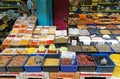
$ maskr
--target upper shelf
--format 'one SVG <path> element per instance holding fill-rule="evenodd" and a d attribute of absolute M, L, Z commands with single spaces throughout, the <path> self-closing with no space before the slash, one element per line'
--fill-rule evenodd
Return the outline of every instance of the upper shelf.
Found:
<path fill-rule="evenodd" d="M 22 0 L 0 0 L 2 2 L 20 2 Z"/>
<path fill-rule="evenodd" d="M 97 3 L 102 5 L 103 3 L 103 5 L 106 4 L 111 4 L 111 2 L 100 2 Z M 118 4 L 118 2 L 112 2 L 114 4 Z"/>

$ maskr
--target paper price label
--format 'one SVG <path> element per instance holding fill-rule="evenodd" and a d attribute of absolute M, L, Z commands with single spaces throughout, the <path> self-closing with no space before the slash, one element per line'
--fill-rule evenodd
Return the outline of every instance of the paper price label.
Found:
<path fill-rule="evenodd" d="M 113 43 L 111 44 L 119 44 L 119 41 L 115 40 L 110 41 Z"/>
<path fill-rule="evenodd" d="M 83 43 L 85 45 L 90 45 L 90 40 L 84 40 Z"/>
<path fill-rule="evenodd" d="M 61 54 L 61 58 L 70 58 L 74 57 L 75 59 L 76 55 L 75 52 L 62 52 Z"/>
<path fill-rule="evenodd" d="M 104 40 L 100 40 L 99 42 L 98 40 L 98 44 L 104 44 L 106 42 Z"/>
<path fill-rule="evenodd" d="M 77 45 L 77 40 L 72 40 L 72 45 Z"/>

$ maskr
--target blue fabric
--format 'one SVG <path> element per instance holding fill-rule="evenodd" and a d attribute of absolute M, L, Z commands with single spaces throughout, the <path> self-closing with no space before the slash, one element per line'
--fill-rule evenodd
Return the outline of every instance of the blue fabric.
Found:
<path fill-rule="evenodd" d="M 77 8 L 76 13 L 81 13 L 81 9 L 79 8 Z"/>
<path fill-rule="evenodd" d="M 37 13 L 38 21 L 38 25 L 47 26 L 53 25 L 53 21 L 52 10 L 52 0 L 36 0 L 37 4 Z"/>

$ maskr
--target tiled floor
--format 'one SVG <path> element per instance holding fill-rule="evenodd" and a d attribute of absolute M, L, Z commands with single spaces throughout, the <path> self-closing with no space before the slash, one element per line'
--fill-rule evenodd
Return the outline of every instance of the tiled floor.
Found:
<path fill-rule="evenodd" d="M 120 77 L 111 77 L 111 79 L 120 79 Z"/>

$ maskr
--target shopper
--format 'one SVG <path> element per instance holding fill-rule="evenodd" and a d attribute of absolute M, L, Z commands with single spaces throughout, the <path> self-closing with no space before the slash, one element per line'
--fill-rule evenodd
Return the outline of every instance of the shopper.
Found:
<path fill-rule="evenodd" d="M 27 6 L 29 10 L 30 14 L 31 15 L 34 11 L 34 7 L 32 6 L 34 6 L 32 1 L 30 0 L 27 1 Z"/>
<path fill-rule="evenodd" d="M 24 14 L 30 15 L 29 10 L 26 5 L 24 1 L 22 0 L 21 0 L 20 5 L 18 8 L 18 11 L 22 17 Z"/>
<path fill-rule="evenodd" d="M 80 6 L 78 4 L 77 6 L 76 13 L 82 13 L 81 10 Z"/>

